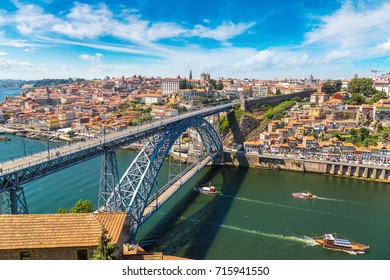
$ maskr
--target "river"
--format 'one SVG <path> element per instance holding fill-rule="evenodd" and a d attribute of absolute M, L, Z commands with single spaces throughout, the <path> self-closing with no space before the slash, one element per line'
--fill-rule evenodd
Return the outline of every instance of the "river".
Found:
<path fill-rule="evenodd" d="M 390 240 L 388 236 L 390 229 L 390 184 L 371 182 L 325 175 L 305 173 L 215 166 L 205 168 L 195 176 L 185 185 L 141 227 L 138 236 L 138 241 L 145 249 L 195 259 L 341 259 L 360 260 L 364 259 L 385 260 L 390 259 Z M 88 199 L 97 207 L 100 163 L 100 158 L 96 158 L 24 185 L 25 193 L 30 213 L 54 213 L 58 207 L 71 208 L 79 198 Z M 369 251 L 362 255 L 356 255 L 324 249 L 315 245 L 308 236 L 335 232 L 352 240 L 370 245 Z M 15 154 L 24 152 L 23 138 L 11 135 L 12 141 L 0 142 L 0 159 Z M 217 196 L 200 194 L 193 191 L 192 186 L 209 181 L 222 190 L 222 194 Z M 120 176 L 135 156 L 135 152 L 125 151 L 117 151 Z M 320 198 L 313 200 L 304 200 L 291 197 L 291 192 L 309 190 Z M 47 149 L 44 144 L 31 142 L 25 149 Z M 164 177 L 168 173 L 165 165 L 159 177 Z"/>
<path fill-rule="evenodd" d="M 21 89 L 19 88 L 0 88 L 0 102 L 4 101 L 5 100 L 5 96 L 8 96 L 13 97 L 14 95 L 15 94 L 21 92 Z"/>

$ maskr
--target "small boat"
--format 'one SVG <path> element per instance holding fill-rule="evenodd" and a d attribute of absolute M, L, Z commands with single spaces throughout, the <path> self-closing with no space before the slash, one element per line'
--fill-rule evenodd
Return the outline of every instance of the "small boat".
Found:
<path fill-rule="evenodd" d="M 359 253 L 363 254 L 369 247 L 370 246 L 366 245 L 355 242 L 345 239 L 341 239 L 337 238 L 337 233 L 332 233 L 334 234 L 325 234 L 322 236 L 313 237 L 313 240 L 319 244 L 326 248 L 344 251 L 351 252 Z"/>
<path fill-rule="evenodd" d="M 216 190 L 216 189 L 213 185 L 212 187 L 210 181 L 209 183 L 203 184 L 199 186 L 194 187 L 194 190 L 197 192 L 205 194 L 217 194 L 221 193 L 220 191 Z"/>
<path fill-rule="evenodd" d="M 27 134 L 26 137 L 32 139 L 39 139 L 39 136 L 35 134 Z"/>
<path fill-rule="evenodd" d="M 318 198 L 312 194 L 312 193 L 308 191 L 306 192 L 302 192 L 292 193 L 292 196 L 297 198 L 308 199 Z"/>
<path fill-rule="evenodd" d="M 0 136 L 0 141 L 9 141 L 12 139 L 6 136 Z"/>
<path fill-rule="evenodd" d="M 0 134 L 5 134 L 5 131 L 2 129 L 0 129 Z"/>

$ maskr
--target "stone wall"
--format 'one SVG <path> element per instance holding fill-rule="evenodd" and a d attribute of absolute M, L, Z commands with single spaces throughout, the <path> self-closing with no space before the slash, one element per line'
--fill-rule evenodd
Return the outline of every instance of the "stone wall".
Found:
<path fill-rule="evenodd" d="M 256 105 L 257 104 L 272 104 L 279 103 L 283 101 L 288 100 L 295 97 L 305 98 L 308 97 L 316 91 L 314 90 L 306 90 L 300 92 L 282 95 L 268 97 L 255 99 L 241 99 L 241 109 L 243 110 L 247 110 L 252 106 Z"/>
<path fill-rule="evenodd" d="M 93 255 L 93 251 L 97 248 L 95 247 L 86 247 L 82 248 L 59 248 L 37 249 L 11 250 L 0 250 L 0 260 L 20 260 L 20 252 L 24 252 L 29 251 L 31 252 L 31 259 L 36 260 L 77 260 L 77 250 L 80 249 L 80 250 L 85 249 L 88 251 L 88 256 L 89 260 Z"/>
<path fill-rule="evenodd" d="M 284 158 L 269 157 L 262 155 L 250 154 L 231 152 L 225 152 L 224 159 L 226 163 L 231 163 L 236 166 L 249 167 L 254 167 L 270 169 L 289 170 L 294 171 L 318 173 L 365 179 L 374 180 L 384 182 L 390 182 L 390 167 L 378 166 L 362 166 L 351 163 L 340 163 L 320 162 L 307 160 Z"/>

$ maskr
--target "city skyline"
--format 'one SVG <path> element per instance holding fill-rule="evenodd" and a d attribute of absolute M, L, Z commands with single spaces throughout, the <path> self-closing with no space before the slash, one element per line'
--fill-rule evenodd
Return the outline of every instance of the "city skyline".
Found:
<path fill-rule="evenodd" d="M 214 77 L 227 77 L 268 79 L 297 78 L 313 76 L 317 78 L 352 78 L 354 74 L 367 77 L 390 72 L 389 64 L 390 46 L 389 14 L 390 4 L 385 1 L 294 1 L 280 0 L 277 4 L 267 1 L 185 1 L 166 2 L 154 0 L 150 1 L 98 1 L 82 0 L 78 2 L 46 0 L 28 1 L 4 0 L 0 5 L 0 78 L 23 79 L 62 78 L 74 77 L 87 78 L 103 78 L 107 75 L 116 77 L 137 74 L 166 77 L 187 76 L 190 70 L 197 79 L 202 72 L 208 72 Z"/>

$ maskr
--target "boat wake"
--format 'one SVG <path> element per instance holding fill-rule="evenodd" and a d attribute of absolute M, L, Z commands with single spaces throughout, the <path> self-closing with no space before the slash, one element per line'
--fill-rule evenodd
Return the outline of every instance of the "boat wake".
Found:
<path fill-rule="evenodd" d="M 370 204 L 359 202 L 347 200 L 333 198 L 321 197 L 316 197 L 317 199 L 329 201 L 342 202 L 355 204 L 366 205 L 370 205 Z"/>
<path fill-rule="evenodd" d="M 242 232 L 246 233 L 253 234 L 265 237 L 270 238 L 281 240 L 297 242 L 298 243 L 302 243 L 308 246 L 316 246 L 317 244 L 313 239 L 306 236 L 302 237 L 293 236 L 289 236 L 278 234 L 268 233 L 256 230 L 247 229 L 229 225 L 222 224 L 210 223 L 211 224 L 217 226 L 219 226 L 223 228 Z"/>
<path fill-rule="evenodd" d="M 201 223 L 206 224 L 231 230 L 238 231 L 249 234 L 252 234 L 264 237 L 276 239 L 280 240 L 291 241 L 304 244 L 308 246 L 314 246 L 319 245 L 313 239 L 307 236 L 300 237 L 294 236 L 288 236 L 280 234 L 268 233 L 257 230 L 248 229 L 230 225 L 222 224 L 211 222 L 203 221 L 182 216 L 180 216 L 179 219 L 188 220 L 197 223 Z"/>
<path fill-rule="evenodd" d="M 298 210 L 308 212 L 314 212 L 316 213 L 329 214 L 324 212 L 306 208 L 302 208 L 293 206 L 291 206 L 280 204 L 270 202 L 260 201 L 262 200 L 257 200 L 246 198 L 230 196 L 222 194 L 220 196 L 228 198 L 247 202 L 260 204 L 265 205 L 278 207 L 282 208 Z"/>
<path fill-rule="evenodd" d="M 358 252 L 354 251 L 350 251 L 339 249 L 332 248 L 326 247 L 324 247 L 325 249 L 335 251 L 346 253 L 352 255 L 356 255 L 363 254 L 366 252 L 360 251 Z"/>

